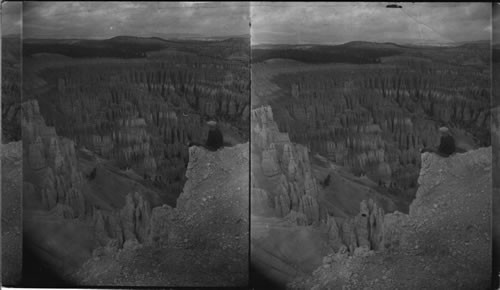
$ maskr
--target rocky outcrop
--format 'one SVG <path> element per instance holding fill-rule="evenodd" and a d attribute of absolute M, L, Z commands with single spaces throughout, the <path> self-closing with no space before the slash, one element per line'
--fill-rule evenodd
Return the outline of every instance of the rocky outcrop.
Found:
<path fill-rule="evenodd" d="M 119 248 L 123 246 L 127 243 L 145 244 L 150 243 L 158 236 L 158 232 L 164 229 L 169 220 L 163 221 L 159 218 L 166 216 L 161 213 L 166 209 L 171 210 L 167 205 L 152 209 L 148 201 L 144 199 L 142 195 L 138 192 L 130 192 L 126 197 L 126 203 L 124 207 L 118 210 L 113 211 L 95 210 L 92 216 L 92 223 L 95 229 L 96 236 L 97 240 L 101 246 L 109 245 L 111 244 Z"/>
<path fill-rule="evenodd" d="M 256 180 L 252 185 L 252 202 L 255 207 L 255 212 L 265 212 L 265 207 L 269 206 L 274 210 L 274 214 L 279 217 L 285 217 L 291 212 L 303 214 L 307 220 L 307 224 L 318 224 L 326 219 L 326 212 L 321 207 L 317 200 L 319 191 L 317 182 L 312 173 L 308 150 L 305 146 L 291 143 L 288 134 L 279 132 L 278 126 L 274 121 L 272 110 L 270 106 L 264 106 L 251 111 L 252 128 L 252 153 L 255 158 L 252 162 L 252 173 Z"/>
<path fill-rule="evenodd" d="M 347 258 L 346 247 L 342 245 L 337 252 L 326 256 L 321 266 L 305 279 L 298 279 L 299 284 L 292 285 L 292 288 L 309 289 L 317 287 L 336 288 L 340 285 L 354 289 L 390 289 L 399 288 L 422 289 L 453 288 L 462 289 L 489 288 L 491 277 L 491 206 L 492 152 L 491 148 L 481 148 L 462 154 L 457 154 L 444 158 L 431 153 L 422 154 L 422 167 L 416 199 L 411 203 L 409 215 L 396 212 L 383 215 L 381 246 L 379 251 L 368 251 L 361 246 L 354 250 L 354 257 Z M 357 237 L 358 247 L 361 243 L 360 236 L 349 234 L 362 213 L 370 212 L 370 203 L 361 206 L 360 215 L 348 222 L 346 237 Z M 335 232 L 336 224 L 329 221 L 330 232 Z M 330 242 L 339 242 L 338 236 L 330 235 Z M 364 229 L 355 233 L 367 237 Z"/>
<path fill-rule="evenodd" d="M 361 201 L 359 214 L 352 218 L 343 219 L 330 216 L 318 198 L 319 190 L 317 182 L 312 174 L 311 164 L 307 147 L 291 143 L 288 134 L 280 133 L 277 125 L 274 120 L 270 106 L 265 106 L 252 110 L 252 152 L 257 157 L 253 160 L 252 173 L 253 178 L 252 187 L 252 214 L 257 215 L 269 215 L 265 208 L 270 206 L 274 211 L 274 216 L 281 217 L 299 226 L 319 226 L 322 230 L 327 232 L 330 246 L 337 251 L 344 246 L 351 254 L 358 248 L 364 248 L 370 250 L 378 250 L 383 248 L 384 242 L 384 211 L 373 200 Z"/>
<path fill-rule="evenodd" d="M 116 211 L 94 210 L 92 223 L 95 228 L 96 236 L 101 246 L 112 246 L 118 248 L 127 247 L 127 245 L 152 245 L 158 247 L 173 247 L 185 243 L 185 240 L 195 240 L 184 237 L 196 236 L 199 243 L 200 235 L 207 235 L 202 239 L 209 239 L 208 235 L 222 235 L 215 228 L 212 234 L 205 233 L 209 228 L 213 228 L 213 224 L 228 222 L 228 217 L 234 224 L 236 228 L 230 228 L 231 233 L 235 231 L 244 234 L 242 221 L 248 211 L 248 194 L 244 194 L 244 183 L 248 184 L 248 156 L 248 144 L 242 144 L 232 148 L 225 148 L 213 153 L 202 148 L 194 146 L 190 148 L 190 160 L 186 174 L 188 180 L 184 187 L 184 192 L 178 197 L 176 209 L 165 204 L 157 207 L 151 207 L 150 203 L 138 192 L 131 192 L 127 195 L 124 207 Z M 226 179 L 228 173 L 234 179 L 229 184 Z M 215 181 L 218 185 L 206 185 Z M 226 201 L 228 204 L 219 204 Z M 236 169 L 234 164 L 238 164 Z"/>
<path fill-rule="evenodd" d="M 80 172 L 73 142 L 64 138 L 58 137 L 53 127 L 46 126 L 43 118 L 40 114 L 37 101 L 33 100 L 23 104 L 24 159 L 25 197 L 26 211 L 39 209 L 46 210 L 50 216 L 59 218 L 63 222 L 77 219 L 93 232 L 93 236 L 99 253 L 104 249 L 136 248 L 142 245 L 167 246 L 174 246 L 184 242 L 185 236 L 202 234 L 202 229 L 198 232 L 192 229 L 204 226 L 204 233 L 210 227 L 207 223 L 227 221 L 228 213 L 235 213 L 231 233 L 238 232 L 241 237 L 248 228 L 243 221 L 248 210 L 248 194 L 243 193 L 248 183 L 248 144 L 239 145 L 233 148 L 225 148 L 213 153 L 197 147 L 191 147 L 190 162 L 187 171 L 187 182 L 175 209 L 165 204 L 154 208 L 140 191 L 131 190 L 126 196 L 122 208 L 109 208 L 86 197 L 84 189 L 89 191 L 87 181 Z M 206 183 L 209 175 L 211 181 L 219 184 L 205 185 L 201 192 L 198 187 Z M 216 207 L 217 211 L 206 209 L 208 205 Z M 233 176 L 232 183 L 227 183 L 227 176 Z M 193 222 L 194 224 L 179 226 L 180 224 Z M 214 190 L 224 190 L 215 194 Z M 218 245 L 215 239 L 212 246 Z M 238 192 L 238 197 L 232 196 Z"/>
<path fill-rule="evenodd" d="M 254 157 L 252 161 L 252 215 L 261 217 L 270 216 L 282 217 L 292 227 L 308 227 L 303 231 L 318 231 L 323 233 L 330 248 L 337 252 L 341 252 L 353 255 L 393 248 L 399 244 L 400 213 L 386 214 L 381 206 L 371 199 L 361 201 L 358 214 L 352 217 L 343 218 L 330 215 L 327 208 L 324 204 L 317 182 L 312 174 L 311 163 L 307 147 L 292 143 L 287 133 L 281 133 L 274 119 L 271 107 L 265 106 L 252 110 L 252 153 Z M 266 207 L 273 210 L 266 212 Z"/>
<path fill-rule="evenodd" d="M 452 155 L 448 158 L 443 158 L 431 153 L 426 153 L 422 154 L 422 167 L 418 181 L 419 187 L 415 199 L 410 206 L 410 217 L 415 218 L 426 214 L 439 206 L 436 202 L 436 196 L 432 195 L 436 188 L 445 185 L 452 178 L 471 178 L 476 175 L 484 175 L 484 173 L 492 169 L 492 150 L 490 146 L 465 153 Z"/>
<path fill-rule="evenodd" d="M 330 245 L 336 252 L 343 248 L 347 249 L 351 255 L 358 248 L 363 248 L 367 250 L 382 250 L 384 247 L 384 241 L 387 234 L 387 228 L 383 226 L 386 223 L 383 209 L 377 206 L 375 202 L 371 200 L 361 202 L 359 214 L 354 217 L 337 221 L 337 219 L 329 215 L 327 221 L 322 227 L 327 231 Z"/>
<path fill-rule="evenodd" d="M 89 209 L 83 193 L 83 185 L 84 181 L 82 173 L 78 169 L 74 143 L 67 139 L 58 137 L 53 127 L 46 126 L 45 122 L 40 113 L 37 101 L 33 100 L 22 103 L 23 116 L 22 120 L 23 138 L 23 165 L 24 181 L 31 183 L 34 188 L 33 192 L 37 196 L 25 198 L 29 210 L 40 206 L 47 211 L 62 205 L 66 206 L 72 209 L 65 211 L 66 215 L 70 214 L 74 217 L 81 217 L 85 215 Z M 36 200 L 40 202 L 31 204 L 30 202 Z"/>
<path fill-rule="evenodd" d="M 398 248 L 403 243 L 404 227 L 411 221 L 415 219 L 425 219 L 431 213 L 435 212 L 439 207 L 440 202 L 447 202 L 432 194 L 435 188 L 450 180 L 450 173 L 453 177 L 464 178 L 479 168 L 483 171 L 491 169 L 491 148 L 483 148 L 471 152 L 454 155 L 448 158 L 444 158 L 432 153 L 422 153 L 422 167 L 419 179 L 419 187 L 415 200 L 411 203 L 409 215 L 396 212 L 387 214 L 371 200 L 361 202 L 360 211 L 357 216 L 337 222 L 334 217 L 328 217 L 327 228 L 331 245 L 337 251 L 343 246 L 347 247 L 350 253 L 354 253 L 356 248 L 365 248 L 369 250 L 381 250 Z"/>
<path fill-rule="evenodd" d="M 150 228 L 151 208 L 148 202 L 144 200 L 140 194 L 134 193 L 133 195 L 129 194 L 126 199 L 126 203 L 125 207 L 120 210 L 120 215 L 124 230 L 124 236 L 125 240 L 132 239 L 136 239 L 140 242 L 146 241 L 150 234 Z"/>
<path fill-rule="evenodd" d="M 151 217 L 149 226 L 150 228 L 150 233 L 149 237 L 152 244 L 158 246 L 166 246 L 173 243 L 175 240 L 177 226 L 176 228 L 175 212 L 172 208 L 167 205 L 162 206 L 153 208 L 151 212 Z"/>
<path fill-rule="evenodd" d="M 47 210 L 52 216 L 68 220 L 78 218 L 92 227 L 98 245 L 104 246 L 109 245 L 118 248 L 122 247 L 127 243 L 146 243 L 151 241 L 151 232 L 153 227 L 151 223 L 153 213 L 149 202 L 139 191 L 132 191 L 127 194 L 122 208 L 103 208 L 102 204 L 96 203 L 87 197 L 84 190 L 89 190 L 87 182 L 80 171 L 74 143 L 68 139 L 57 136 L 54 128 L 46 125 L 44 119 L 40 113 L 37 100 L 33 100 L 23 103 L 23 122 L 24 178 L 25 196 L 24 201 L 26 210 L 40 209 Z M 157 230 L 157 222 L 158 213 L 156 216 L 154 229 Z"/>

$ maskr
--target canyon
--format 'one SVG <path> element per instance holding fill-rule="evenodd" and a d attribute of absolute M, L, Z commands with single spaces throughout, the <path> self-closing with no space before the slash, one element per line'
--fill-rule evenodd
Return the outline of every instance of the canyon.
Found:
<path fill-rule="evenodd" d="M 454 286 L 465 289 L 474 283 L 488 286 L 488 233 L 489 181 L 491 169 L 490 126 L 492 115 L 489 106 L 490 93 L 486 44 L 478 43 L 450 48 L 416 48 L 387 44 L 358 42 L 345 45 L 371 51 L 365 59 L 335 59 L 335 47 L 290 45 L 253 48 L 259 55 L 252 65 L 251 152 L 252 156 L 251 237 L 253 270 L 257 280 L 272 281 L 272 287 L 306 289 L 368 288 L 375 289 L 404 288 L 419 289 L 431 285 Z M 438 129 L 442 126 L 449 127 L 457 145 L 457 153 L 448 159 L 429 153 L 420 153 L 425 148 L 437 148 L 440 136 Z M 469 273 L 462 269 L 459 252 L 481 256 L 467 260 L 478 267 Z M 427 277 L 429 271 L 443 271 L 447 267 L 452 270 L 431 281 Z M 436 253 L 445 261 L 445 266 L 427 260 Z M 312 58 L 318 50 L 331 55 L 322 61 Z M 407 263 L 419 278 L 410 278 Z M 408 277 L 409 283 L 405 282 L 398 277 Z M 448 234 L 435 234 L 440 229 Z M 402 261 L 393 266 L 394 259 Z"/>
<path fill-rule="evenodd" d="M 146 50 L 145 56 L 138 58 L 80 58 L 70 54 L 73 58 L 51 52 L 51 48 L 62 44 L 42 45 L 27 39 L 25 52 L 23 78 L 33 80 L 24 86 L 26 100 L 36 99 L 47 124 L 54 127 L 60 135 L 73 140 L 78 148 L 84 148 L 114 162 L 114 166 L 133 171 L 144 178 L 145 182 L 165 192 L 164 201 L 173 201 L 182 190 L 188 155 L 187 145 L 191 142 L 203 144 L 208 134 L 208 128 L 204 122 L 213 119 L 217 120 L 228 146 L 248 141 L 249 81 L 249 66 L 240 59 L 232 57 L 235 51 L 240 51 L 248 39 L 239 39 L 209 42 L 214 47 L 209 55 L 205 46 L 193 46 L 189 43 L 176 43 L 177 47 L 172 48 L 168 42 L 154 53 Z M 116 51 L 115 45 L 148 45 L 152 40 L 144 39 L 115 38 L 104 42 Z M 214 48 L 226 46 L 230 49 L 227 54 L 219 55 L 220 51 Z M 165 53 L 173 49 L 178 53 L 191 49 L 187 55 Z"/>
<path fill-rule="evenodd" d="M 287 132 L 293 142 L 307 146 L 312 152 L 317 153 L 344 167 L 357 176 L 365 176 L 384 187 L 394 194 L 405 199 L 407 206 L 415 196 L 420 165 L 420 151 L 425 148 L 437 147 L 439 143 L 439 126 L 449 126 L 460 152 L 490 145 L 490 124 L 491 116 L 489 108 L 490 88 L 489 72 L 487 59 L 472 65 L 462 66 L 449 59 L 450 55 L 463 55 L 467 60 L 487 55 L 484 44 L 475 44 L 476 52 L 467 46 L 450 49 L 431 48 L 419 50 L 398 46 L 398 55 L 382 56 L 378 63 L 357 64 L 345 63 L 309 63 L 307 58 L 268 59 L 252 64 L 253 85 L 252 106 L 271 105 L 280 131 Z M 381 43 L 368 48 L 373 53 L 382 53 Z M 445 58 L 434 61 L 435 56 L 445 52 L 450 54 Z M 304 53 L 315 53 L 314 46 L 309 49 L 303 48 Z M 355 47 L 360 44 L 365 49 L 364 44 L 351 43 Z"/>
<path fill-rule="evenodd" d="M 235 286 L 248 284 L 248 186 L 248 176 L 249 72 L 244 49 L 247 38 L 208 41 L 194 45 L 189 41 L 177 41 L 174 49 L 168 41 L 155 39 L 116 37 L 93 47 L 96 42 L 73 42 L 70 46 L 83 48 L 90 44 L 90 50 L 66 50 L 67 43 L 56 40 L 25 40 L 23 79 L 31 79 L 23 87 L 23 101 L 21 107 L 23 162 L 24 251 L 29 259 L 38 263 L 25 268 L 22 285 L 68 286 L 72 285 L 183 286 Z M 224 137 L 224 147 L 216 151 L 208 151 L 204 145 L 209 129 L 205 123 L 215 119 Z M 40 282 L 32 277 L 48 277 Z"/>
<path fill-rule="evenodd" d="M 251 259 L 255 268 L 277 284 L 299 289 L 308 288 L 334 288 L 349 285 L 355 289 L 360 286 L 382 289 L 386 287 L 424 287 L 425 283 L 437 283 L 444 286 L 456 285 L 465 289 L 471 285 L 489 285 L 490 254 L 488 245 L 491 238 L 489 229 L 490 223 L 489 217 L 491 186 L 491 148 L 482 148 L 444 158 L 431 153 L 422 154 L 416 197 L 410 205 L 408 214 L 400 212 L 387 196 L 364 184 L 362 179 L 351 175 L 349 180 L 344 172 L 330 169 L 331 182 L 342 183 L 342 188 L 336 187 L 336 195 L 346 195 L 358 205 L 355 214 L 340 211 L 325 200 L 329 190 L 317 181 L 318 171 L 313 170 L 313 160 L 305 146 L 291 143 L 287 134 L 279 132 L 270 107 L 264 106 L 252 110 L 252 132 Z M 445 274 L 431 281 L 423 277 L 431 271 L 444 271 L 445 267 L 450 274 Z M 348 184 L 356 180 L 358 195 L 349 195 Z M 466 261 L 475 265 L 475 271 L 461 267 Z M 441 263 L 429 262 L 437 256 L 445 262 Z M 408 283 L 401 280 L 398 271 L 407 277 Z M 397 264 L 387 263 L 389 259 L 403 261 Z M 411 264 L 413 270 L 401 271 Z M 384 273 L 379 271 L 372 267 L 384 268 Z M 363 188 L 366 195 L 359 194 Z"/>
<path fill-rule="evenodd" d="M 397 288 L 416 289 L 441 287 L 446 288 L 452 287 L 458 289 L 489 288 L 491 281 L 491 259 L 490 245 L 492 237 L 490 229 L 491 225 L 490 217 L 492 188 L 491 187 L 492 170 L 491 157 L 492 151 L 490 147 L 458 154 L 446 159 L 430 153 L 422 154 L 422 169 L 419 176 L 419 188 L 415 199 L 411 205 L 409 214 L 396 213 L 384 215 L 384 240 L 387 232 L 392 236 L 384 242 L 392 245 L 386 251 L 359 251 L 351 256 L 341 252 L 332 252 L 325 256 L 321 264 L 311 275 L 298 278 L 287 286 L 291 289 L 314 289 L 325 288 L 362 289 L 367 287 L 371 289 L 393 289 Z"/>
<path fill-rule="evenodd" d="M 46 266 L 61 274 L 61 278 L 67 282 L 79 285 L 114 285 L 116 279 L 123 279 L 120 285 L 239 285 L 247 283 L 247 269 L 240 269 L 247 264 L 248 236 L 248 189 L 242 185 L 248 184 L 248 144 L 241 144 L 214 152 L 195 146 L 189 147 L 189 162 L 186 174 L 187 180 L 175 208 L 161 202 L 160 191 L 154 191 L 141 184 L 141 177 L 125 175 L 91 151 L 78 152 L 72 140 L 56 135 L 54 128 L 46 125 L 40 112 L 37 102 L 33 100 L 22 104 L 23 154 L 24 228 L 27 245 L 45 262 Z M 169 271 L 162 272 L 166 277 L 151 280 L 144 275 L 156 273 L 152 267 L 140 267 L 129 255 L 149 257 L 153 252 L 160 256 L 164 253 L 175 251 L 177 260 L 169 260 Z M 193 262 L 196 257 L 202 260 L 206 258 L 206 264 L 185 273 L 182 280 L 171 280 L 172 265 L 187 267 L 186 260 Z M 85 168 L 98 165 L 97 176 L 93 181 L 85 178 Z M 220 273 L 220 265 L 232 264 L 231 277 Z M 121 277 L 123 267 L 133 268 L 127 277 Z M 205 273 L 209 269 L 215 271 L 199 277 L 201 271 Z M 232 182 L 224 182 L 229 173 Z M 142 271 L 139 275 L 137 269 Z"/>

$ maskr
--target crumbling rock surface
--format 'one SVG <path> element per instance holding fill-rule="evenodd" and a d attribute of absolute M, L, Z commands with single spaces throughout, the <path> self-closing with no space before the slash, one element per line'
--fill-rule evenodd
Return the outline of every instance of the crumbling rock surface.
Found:
<path fill-rule="evenodd" d="M 475 177 L 480 177 L 484 175 L 484 172 L 491 170 L 492 162 L 492 156 L 491 147 L 488 147 L 465 153 L 452 155 L 448 158 L 443 158 L 431 153 L 422 153 L 422 166 L 418 180 L 419 186 L 415 199 L 410 206 L 410 216 L 415 217 L 426 214 L 425 210 L 431 210 L 435 206 L 430 202 L 435 200 L 435 196 L 430 195 L 435 191 L 435 188 L 457 186 L 462 183 L 465 179 L 469 180 Z M 444 184 L 451 181 L 455 182 L 452 184 Z M 435 208 L 439 207 L 438 203 Z"/>
<path fill-rule="evenodd" d="M 126 203 L 123 208 L 111 212 L 100 210 L 96 210 L 92 216 L 97 238 L 102 246 L 112 243 L 120 249 L 126 242 L 147 243 L 152 241 L 151 236 L 152 209 L 148 201 L 144 199 L 142 195 L 138 192 L 131 192 L 126 197 Z M 158 213 L 155 216 L 155 223 L 161 223 L 158 220 Z"/>
<path fill-rule="evenodd" d="M 393 239 L 392 227 L 385 227 L 385 219 L 384 210 L 371 197 L 378 196 L 369 192 L 365 196 L 369 199 L 360 201 L 358 213 L 352 217 L 334 217 L 329 211 L 339 209 L 343 206 L 327 203 L 325 188 L 320 186 L 313 175 L 312 164 L 307 147 L 291 143 L 288 134 L 279 131 L 270 106 L 263 106 L 252 110 L 252 197 L 252 256 L 256 266 L 282 283 L 288 282 L 299 273 L 309 273 L 321 263 L 321 257 L 329 251 L 340 251 L 350 256 L 368 251 L 380 250 L 386 246 L 392 248 L 392 244 L 384 241 Z M 339 173 L 334 172 L 339 189 L 347 182 L 357 182 L 355 188 L 365 189 L 360 180 L 348 179 Z M 296 252 L 297 243 L 302 243 L 309 249 L 301 253 Z M 341 200 L 348 197 L 341 197 L 342 193 L 338 193 Z"/>
<path fill-rule="evenodd" d="M 419 188 L 415 200 L 410 207 L 410 214 L 394 213 L 384 215 L 383 223 L 383 238 L 379 245 L 384 245 L 377 251 L 355 250 L 353 256 L 348 256 L 344 247 L 324 258 L 323 263 L 311 276 L 301 277 L 289 285 L 290 288 L 325 289 L 412 289 L 487 289 L 490 285 L 491 272 L 490 233 L 491 181 L 491 148 L 482 148 L 473 151 L 444 158 L 431 153 L 422 154 L 422 168 L 419 179 Z M 364 204 L 361 209 L 361 213 L 366 212 Z M 330 240 L 336 240 L 333 234 Z M 330 228 L 334 228 L 330 221 Z"/>
<path fill-rule="evenodd" d="M 278 127 L 274 120 L 272 111 L 270 106 L 264 106 L 252 110 L 251 114 L 252 126 L 252 154 L 256 157 L 252 159 L 252 172 L 257 180 L 252 187 L 255 192 L 255 197 L 252 193 L 252 200 L 256 206 L 255 211 L 266 211 L 264 207 L 270 204 L 276 216 L 281 217 L 287 216 L 291 210 L 304 214 L 308 224 L 316 224 L 326 219 L 326 212 L 321 210 L 317 198 L 319 190 L 317 180 L 313 177 L 307 147 L 291 143 L 288 134 L 279 132 Z"/>
<path fill-rule="evenodd" d="M 22 147 L 21 142 L 11 142 L 6 144 L 1 144 L 1 158 L 2 174 L 1 178 L 2 184 L 1 190 L 2 222 L 1 228 L 2 230 L 2 239 L 1 243 L 2 251 L 1 261 L 2 275 L 2 285 L 15 285 L 20 282 L 22 269 L 22 244 L 23 240 L 22 229 Z"/>
<path fill-rule="evenodd" d="M 23 180 L 30 183 L 34 186 L 33 196 L 25 196 L 24 200 L 26 209 L 38 209 L 51 210 L 58 204 L 66 205 L 70 207 L 75 217 L 79 217 L 84 216 L 89 208 L 82 191 L 84 180 L 82 173 L 78 169 L 74 143 L 67 139 L 58 137 L 53 127 L 46 126 L 45 122 L 40 113 L 37 101 L 28 101 L 22 104 L 23 154 Z"/>
<path fill-rule="evenodd" d="M 24 227 L 29 246 L 58 272 L 67 275 L 92 255 L 92 251 L 101 246 L 110 246 L 117 249 L 131 243 L 142 243 L 150 241 L 150 225 L 151 207 L 148 200 L 143 197 L 140 192 L 132 191 L 124 198 L 123 208 L 97 200 L 88 181 L 82 173 L 74 142 L 57 135 L 54 127 L 47 126 L 41 114 L 36 99 L 22 103 L 23 113 L 22 125 L 23 129 L 23 179 Z M 115 193 L 115 201 L 121 196 Z M 79 252 L 72 256 L 72 251 Z"/>
<path fill-rule="evenodd" d="M 344 246 L 348 249 L 352 255 L 357 247 L 373 250 L 379 250 L 382 246 L 384 238 L 384 212 L 382 208 L 380 208 L 371 199 L 367 202 L 363 200 L 360 205 L 360 213 L 356 216 L 352 218 L 348 218 L 338 225 L 334 217 L 330 217 L 327 223 L 328 227 L 328 231 L 332 247 L 337 250 Z"/>
<path fill-rule="evenodd" d="M 128 195 L 125 207 L 107 218 L 99 212 L 95 224 L 104 237 L 108 237 L 106 244 L 97 250 L 75 275 L 76 279 L 87 285 L 108 285 L 163 286 L 167 285 L 184 286 L 240 286 L 248 284 L 248 186 L 249 145 L 246 143 L 212 152 L 201 147 L 191 146 L 189 152 L 189 163 L 186 173 L 187 181 L 174 209 L 166 205 L 152 208 L 138 193 Z M 105 224 L 114 223 L 119 232 L 113 235 Z M 124 240 L 119 240 L 120 235 Z"/>
<path fill-rule="evenodd" d="M 321 264 L 322 256 L 329 251 L 343 251 L 349 255 L 365 250 L 379 249 L 383 243 L 384 217 L 383 210 L 372 199 L 361 202 L 361 213 L 351 218 L 333 217 L 325 205 L 324 194 L 313 174 L 312 166 L 307 147 L 292 143 L 287 134 L 279 131 L 270 106 L 264 106 L 251 110 L 252 127 L 252 197 L 252 260 L 256 267 L 281 283 L 286 283 L 301 273 L 309 273 Z"/>
<path fill-rule="evenodd" d="M 252 184 L 253 192 L 252 197 L 254 214 L 266 213 L 265 207 L 271 204 L 274 209 L 274 216 L 285 217 L 289 220 L 295 220 L 298 225 L 308 225 L 319 226 L 327 230 L 332 242 L 331 246 L 336 249 L 342 246 L 347 247 L 352 254 L 357 247 L 364 247 L 370 249 L 380 249 L 383 243 L 384 211 L 372 200 L 362 201 L 360 205 L 360 213 L 355 217 L 337 221 L 334 217 L 329 215 L 318 199 L 319 187 L 316 180 L 312 174 L 311 163 L 306 146 L 292 144 L 287 135 L 279 132 L 277 125 L 274 121 L 272 111 L 268 105 L 252 110 L 252 120 L 253 124 L 252 133 L 252 153 L 257 155 L 252 172 L 256 177 L 256 181 Z"/>

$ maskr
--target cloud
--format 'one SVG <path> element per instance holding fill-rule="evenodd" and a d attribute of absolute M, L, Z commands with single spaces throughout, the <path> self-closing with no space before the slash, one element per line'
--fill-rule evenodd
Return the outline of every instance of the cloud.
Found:
<path fill-rule="evenodd" d="M 490 38 L 489 28 L 491 17 L 491 4 L 487 3 L 402 3 L 403 9 L 389 9 L 385 7 L 387 3 L 318 3 L 277 3 L 267 4 L 260 2 L 252 6 L 251 10 L 252 20 L 252 43 L 341 43 L 354 40 L 408 42 L 457 42 Z M 272 35 L 268 31 L 281 31 L 280 36 Z"/>
<path fill-rule="evenodd" d="M 499 44 L 500 42 L 500 6 L 498 3 L 494 3 L 496 4 L 493 4 L 493 10 L 492 14 L 493 18 L 492 23 L 493 30 L 492 37 L 493 38 L 492 41 L 494 44 Z"/>
<path fill-rule="evenodd" d="M 22 19 L 21 15 L 22 7 L 22 2 L 13 2 L 9 1 L 3 3 L 1 7 L 2 7 L 1 28 L 2 35 L 17 34 L 21 34 L 21 29 Z"/>
<path fill-rule="evenodd" d="M 25 2 L 24 9 L 24 37 L 53 38 L 106 38 L 118 35 L 148 36 L 187 33 L 208 36 L 219 36 L 248 34 L 249 3 L 203 2 L 52 2 Z"/>

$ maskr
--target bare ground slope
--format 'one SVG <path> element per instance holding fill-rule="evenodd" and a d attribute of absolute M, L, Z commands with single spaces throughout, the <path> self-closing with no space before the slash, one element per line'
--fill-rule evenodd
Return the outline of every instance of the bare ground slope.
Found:
<path fill-rule="evenodd" d="M 148 244 L 126 246 L 121 250 L 94 254 L 93 258 L 87 261 L 77 275 L 84 285 L 170 286 L 246 286 L 248 282 L 248 215 L 249 149 L 247 143 L 213 152 L 197 147 L 190 147 L 190 160 L 186 175 L 188 180 L 174 210 L 169 218 L 168 243 L 157 246 Z"/>
<path fill-rule="evenodd" d="M 397 213 L 392 216 L 401 226 L 397 229 L 400 233 L 399 246 L 393 250 L 378 253 L 372 252 L 351 256 L 332 254 L 324 258 L 323 265 L 316 270 L 312 276 L 299 278 L 288 287 L 298 289 L 488 289 L 490 285 L 491 270 L 490 221 L 491 199 L 491 148 L 483 148 L 462 154 L 457 154 L 449 158 L 441 158 L 429 153 L 422 154 L 422 168 L 419 179 L 419 189 L 415 200 L 410 207 L 410 215 Z"/>

